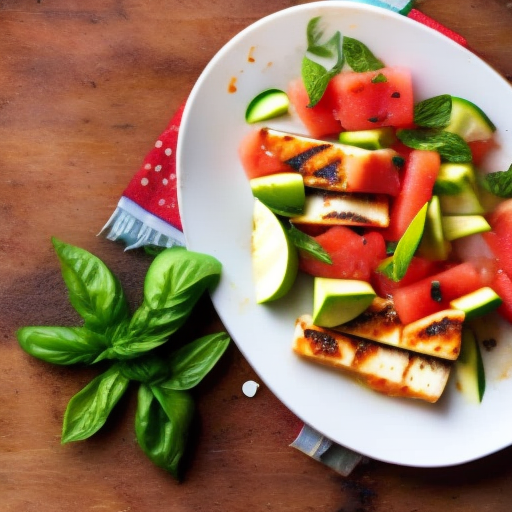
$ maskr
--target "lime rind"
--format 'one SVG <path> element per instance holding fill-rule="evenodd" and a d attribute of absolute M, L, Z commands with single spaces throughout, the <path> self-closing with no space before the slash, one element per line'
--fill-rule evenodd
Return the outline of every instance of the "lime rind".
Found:
<path fill-rule="evenodd" d="M 251 124 L 281 116 L 288 113 L 290 101 L 287 94 L 283 91 L 279 89 L 268 89 L 263 91 L 253 98 L 246 109 L 245 118 L 246 122 Z"/>

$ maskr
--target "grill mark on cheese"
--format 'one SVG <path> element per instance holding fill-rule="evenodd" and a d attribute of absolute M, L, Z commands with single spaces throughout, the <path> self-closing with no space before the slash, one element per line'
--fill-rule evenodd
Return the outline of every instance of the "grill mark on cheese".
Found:
<path fill-rule="evenodd" d="M 446 385 L 452 365 L 450 361 L 412 352 L 399 348 L 387 346 L 373 341 L 360 339 L 329 329 L 314 325 L 310 315 L 304 315 L 297 319 L 294 340 L 294 349 L 297 353 L 318 363 L 335 367 L 352 373 L 376 391 L 392 396 L 399 396 L 420 399 L 433 403 L 439 399 Z"/>

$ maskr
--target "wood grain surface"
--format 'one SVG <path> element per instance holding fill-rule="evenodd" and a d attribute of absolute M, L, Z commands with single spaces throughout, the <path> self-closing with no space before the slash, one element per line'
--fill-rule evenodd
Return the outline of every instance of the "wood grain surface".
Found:
<path fill-rule="evenodd" d="M 67 445 L 60 444 L 62 417 L 68 400 L 98 372 L 94 369 L 56 367 L 31 358 L 18 347 L 14 331 L 22 325 L 44 324 L 71 325 L 78 320 L 68 303 L 58 264 L 50 243 L 51 235 L 82 247 L 101 257 L 120 278 L 132 304 L 140 300 L 142 280 L 149 261 L 142 251 L 125 253 L 122 246 L 96 236 L 114 209 L 122 191 L 208 61 L 232 36 L 262 16 L 302 2 L 287 0 L 197 0 L 193 2 L 163 0 L 0 0 L 0 512 L 234 512 L 238 511 L 399 512 L 510 512 L 512 508 L 512 447 L 473 463 L 445 469 L 411 469 L 370 460 L 346 479 L 288 446 L 301 424 L 263 385 L 252 400 L 242 394 L 241 387 L 245 380 L 258 378 L 234 345 L 197 391 L 198 414 L 192 433 L 193 444 L 184 481 L 179 483 L 149 462 L 136 443 L 133 426 L 135 393 L 127 393 L 104 429 L 90 440 Z M 512 82 L 512 3 L 506 0 L 425 0 L 417 5 L 422 11 L 465 36 L 473 49 Z M 198 309 L 190 335 L 223 329 L 207 298 Z"/>

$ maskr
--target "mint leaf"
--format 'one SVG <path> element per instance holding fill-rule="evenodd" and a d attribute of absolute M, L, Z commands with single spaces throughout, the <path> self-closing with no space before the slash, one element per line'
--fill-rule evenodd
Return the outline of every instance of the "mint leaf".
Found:
<path fill-rule="evenodd" d="M 450 122 L 452 106 L 452 99 L 450 95 L 444 94 L 427 99 L 416 104 L 414 108 L 414 122 L 417 126 L 432 128 L 441 128 L 447 126 Z"/>
<path fill-rule="evenodd" d="M 343 39 L 343 46 L 342 44 L 343 53 L 348 65 L 356 72 L 362 72 L 378 70 L 384 67 L 383 62 L 375 56 L 368 47 L 358 40 L 345 36 Z"/>
<path fill-rule="evenodd" d="M 307 52 L 320 57 L 327 58 L 338 58 L 339 38 L 341 33 L 336 32 L 328 41 L 322 44 L 320 42 L 324 34 L 324 33 L 319 26 L 321 18 L 317 17 L 311 20 L 308 24 L 307 31 L 307 41 L 308 43 Z"/>
<path fill-rule="evenodd" d="M 397 132 L 398 139 L 407 146 L 414 149 L 437 151 L 444 161 L 456 163 L 466 163 L 472 161 L 472 153 L 467 143 L 459 135 L 449 132 L 434 130 L 408 129 L 402 129 Z"/>
<path fill-rule="evenodd" d="M 483 186 L 490 192 L 495 195 L 499 197 L 506 198 L 512 198 L 512 163 L 506 171 L 499 171 L 490 173 L 486 175 L 483 180 Z"/>
<path fill-rule="evenodd" d="M 377 268 L 377 270 L 396 282 L 400 281 L 405 275 L 410 263 L 421 240 L 423 234 L 427 211 L 429 202 L 427 202 L 417 213 L 400 239 L 397 245 L 393 255 L 383 260 Z"/>
<path fill-rule="evenodd" d="M 287 233 L 291 241 L 297 248 L 306 252 L 320 261 L 325 263 L 332 264 L 332 260 L 328 253 L 323 248 L 314 238 L 299 230 L 290 222 L 287 228 Z"/>
<path fill-rule="evenodd" d="M 307 53 L 311 56 L 315 56 L 323 59 L 334 60 L 332 67 L 327 67 L 307 56 L 303 58 L 301 71 L 302 79 L 309 97 L 309 102 L 308 107 L 313 107 L 319 102 L 323 95 L 331 78 L 339 73 L 342 69 L 344 60 L 341 48 L 341 35 L 338 30 L 326 43 L 320 43 L 324 32 L 319 28 L 320 17 L 316 17 L 309 21 L 307 28 L 307 40 L 308 44 Z"/>
<path fill-rule="evenodd" d="M 310 102 L 307 107 L 313 107 L 319 102 L 323 95 L 332 76 L 323 66 L 304 56 L 302 63 L 302 77 Z"/>

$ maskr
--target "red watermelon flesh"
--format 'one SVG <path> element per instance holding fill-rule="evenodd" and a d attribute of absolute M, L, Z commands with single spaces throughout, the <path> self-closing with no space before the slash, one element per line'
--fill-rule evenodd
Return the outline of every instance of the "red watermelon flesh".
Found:
<path fill-rule="evenodd" d="M 386 67 L 378 70 L 360 73 L 348 71 L 336 75 L 331 81 L 333 92 L 337 100 L 336 115 L 345 130 L 366 130 L 385 126 L 402 127 L 410 127 L 413 123 L 414 105 L 412 81 L 411 75 L 408 69 L 400 67 Z"/>
<path fill-rule="evenodd" d="M 441 161 L 438 153 L 433 151 L 413 150 L 407 159 L 402 180 L 401 190 L 391 206 L 390 217 L 390 224 L 384 234 L 385 240 L 396 241 L 400 239 L 415 216 L 424 205 L 431 199 L 433 187 L 439 171 Z"/>
<path fill-rule="evenodd" d="M 315 138 L 319 138 L 331 135 L 337 135 L 342 130 L 340 122 L 334 117 L 335 103 L 333 96 L 332 85 L 330 81 L 320 101 L 314 107 L 308 107 L 309 99 L 307 91 L 301 78 L 297 78 L 290 83 L 287 93 L 290 101 L 303 124 L 310 135 Z"/>
<path fill-rule="evenodd" d="M 300 269 L 314 276 L 331 278 L 364 280 L 369 281 L 372 273 L 386 254 L 385 242 L 381 234 L 373 231 L 360 235 L 346 226 L 335 226 L 314 238 L 330 255 L 333 263 L 329 264 L 321 262 L 309 254 L 301 252 L 300 257 Z"/>
<path fill-rule="evenodd" d="M 407 324 L 429 315 L 449 308 L 450 301 L 481 288 L 485 284 L 478 270 L 470 262 L 465 262 L 406 286 L 397 289 L 393 294 L 395 308 L 402 323 Z M 439 281 L 442 300 L 438 302 L 432 298 L 432 281 Z"/>

